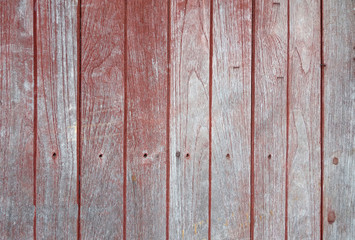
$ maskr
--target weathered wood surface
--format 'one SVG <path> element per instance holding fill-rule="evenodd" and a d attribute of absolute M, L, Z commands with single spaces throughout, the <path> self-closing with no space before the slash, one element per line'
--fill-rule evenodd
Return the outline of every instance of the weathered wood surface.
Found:
<path fill-rule="evenodd" d="M 320 61 L 321 48 L 320 1 L 308 0 L 300 0 L 296 1 L 289 1 L 289 42 L 288 103 L 288 141 L 287 166 L 286 170 L 287 178 L 286 188 L 287 194 L 287 218 L 286 223 L 288 239 L 320 239 L 320 230 L 321 168 L 321 147 L 320 143 L 321 123 L 321 70 Z"/>
<path fill-rule="evenodd" d="M 209 73 L 210 39 L 210 8 L 209 1 L 194 0 L 192 1 L 171 1 L 171 87 L 170 152 L 170 235 L 170 239 L 208 239 L 209 185 Z"/>
<path fill-rule="evenodd" d="M 37 147 L 36 170 L 36 234 L 38 239 L 53 239 L 58 238 L 73 239 L 77 237 L 77 160 L 77 137 L 76 133 L 77 117 L 77 30 L 77 0 L 68 1 L 60 0 L 38 0 L 36 4 L 37 26 L 37 100 Z"/>
<path fill-rule="evenodd" d="M 251 105 L 251 72 L 252 2 L 248 0 L 238 1 L 219 0 L 214 2 L 213 11 L 213 63 L 212 98 L 212 196 L 211 239 L 250 239 L 250 234 L 250 165 Z"/>
<path fill-rule="evenodd" d="M 6 0 L 0 2 L 0 105 L 0 223 L 0 239 L 33 239 L 34 231 L 34 174 L 33 167 L 34 145 L 34 108 L 33 41 L 33 1 Z"/>
<path fill-rule="evenodd" d="M 272 0 L 255 1 L 255 97 L 255 113 L 254 124 L 255 128 L 254 139 L 254 192 L 255 196 L 254 209 L 254 218 L 255 226 L 253 230 L 254 239 L 284 239 L 285 235 L 286 171 L 287 125 L 287 40 L 288 5 L 286 0 L 281 0 L 276 2 Z"/>
<path fill-rule="evenodd" d="M 81 30 L 82 54 L 82 61 L 81 106 L 82 110 L 81 127 L 82 136 L 81 147 L 81 217 L 80 222 L 81 238 L 86 239 L 121 239 L 123 232 L 123 167 L 124 89 L 124 24 L 125 4 L 123 0 L 117 1 L 82 0 Z"/>
<path fill-rule="evenodd" d="M 126 200 L 127 222 L 126 229 L 127 239 L 166 239 L 166 195 L 167 143 L 166 139 L 167 129 L 167 86 L 168 80 L 167 71 L 168 65 L 167 52 L 168 6 L 166 0 L 129 0 L 127 4 L 127 51 L 127 74 L 126 78 L 127 124 L 127 187 Z"/>
<path fill-rule="evenodd" d="M 0 0 L 0 76 L 1 80 L 0 119 L 0 239 L 285 239 L 355 239 L 354 138 L 354 56 L 354 1 L 320 0 L 214 0 L 158 0 L 37 0 L 21 1 Z"/>
<path fill-rule="evenodd" d="M 323 238 L 332 240 L 339 239 L 355 239 L 355 24 L 355 2 L 351 0 L 338 1 L 336 0 L 324 0 L 323 11 L 323 19 L 324 64 L 327 64 L 324 68 L 324 175 L 323 196 Z"/>

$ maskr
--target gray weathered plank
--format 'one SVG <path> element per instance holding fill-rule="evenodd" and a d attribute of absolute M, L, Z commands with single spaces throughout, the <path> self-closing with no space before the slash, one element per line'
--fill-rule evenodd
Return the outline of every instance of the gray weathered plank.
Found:
<path fill-rule="evenodd" d="M 34 183 L 33 179 L 34 123 L 34 85 L 33 62 L 33 1 L 7 0 L 0 2 L 0 122 L 0 239 L 31 239 L 34 235 Z"/>
<path fill-rule="evenodd" d="M 210 8 L 209 1 L 196 0 L 184 1 L 172 0 L 171 5 L 171 86 L 170 154 L 170 239 L 207 239 L 208 233 L 209 176 L 209 64 L 210 42 Z"/>
<path fill-rule="evenodd" d="M 77 152 L 77 136 L 76 132 L 77 118 L 77 19 L 77 0 L 37 0 L 37 27 L 38 105 L 38 123 L 36 179 L 36 208 L 36 228 L 38 239 L 53 239 L 58 238 L 73 239 L 77 238 Z"/>
<path fill-rule="evenodd" d="M 254 239 L 285 239 L 285 195 L 286 142 L 287 137 L 286 132 L 287 116 L 286 107 L 287 85 L 287 20 L 288 0 L 282 0 L 278 1 L 272 0 L 263 0 L 259 1 L 255 1 L 255 123 L 254 146 L 254 181 L 255 185 L 254 190 L 255 195 L 254 214 L 255 225 L 254 232 Z"/>
<path fill-rule="evenodd" d="M 321 95 L 320 52 L 321 48 L 320 13 L 320 0 L 298 0 L 296 1 L 290 1 L 289 24 L 290 27 L 289 56 L 288 96 L 289 94 L 288 147 L 287 174 L 288 178 L 287 189 L 287 231 L 288 239 L 320 239 L 321 163 L 320 141 L 321 123 L 320 119 L 321 115 L 320 99 Z"/>
<path fill-rule="evenodd" d="M 122 239 L 123 229 L 123 151 L 124 81 L 124 1 L 82 0 L 81 26 L 82 30 L 82 80 L 81 89 L 82 103 L 81 124 L 82 128 L 81 155 L 81 217 L 80 221 L 81 237 L 85 239 Z"/>
<path fill-rule="evenodd" d="M 252 35 L 251 22 L 252 2 L 248 0 L 237 1 L 219 0 L 214 2 L 213 11 L 213 43 L 212 120 L 212 198 L 211 229 L 212 239 L 250 239 L 250 149 L 251 119 L 251 39 Z"/>
<path fill-rule="evenodd" d="M 355 2 L 352 0 L 324 0 L 323 10 L 324 44 L 324 62 L 326 66 L 324 69 L 324 156 L 323 215 L 323 237 L 330 240 L 341 239 L 355 239 L 355 72 Z"/>

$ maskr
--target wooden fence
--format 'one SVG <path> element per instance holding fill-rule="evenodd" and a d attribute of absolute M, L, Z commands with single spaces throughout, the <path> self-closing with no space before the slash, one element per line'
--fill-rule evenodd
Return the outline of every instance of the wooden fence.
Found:
<path fill-rule="evenodd" d="M 266 239 L 326 239 L 355 240 L 355 0 L 0 0 L 0 78 L 1 82 L 0 117 L 0 239 L 201 239 Z"/>

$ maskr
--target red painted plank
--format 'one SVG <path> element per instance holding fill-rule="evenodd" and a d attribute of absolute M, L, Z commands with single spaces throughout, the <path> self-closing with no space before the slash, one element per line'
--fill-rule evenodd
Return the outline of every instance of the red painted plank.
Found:
<path fill-rule="evenodd" d="M 323 101 L 324 144 L 323 148 L 324 154 L 323 162 L 324 166 L 323 205 L 323 238 L 331 240 L 342 239 L 355 239 L 355 129 L 355 23 L 355 2 L 352 0 L 324 0 L 323 11 L 323 19 L 324 65 L 324 70 Z"/>
<path fill-rule="evenodd" d="M 166 160 L 167 144 L 166 140 L 167 110 L 167 61 L 167 36 L 168 8 L 166 0 L 129 0 L 127 4 L 127 72 L 126 86 L 127 120 L 127 217 L 127 239 L 165 239 L 166 235 Z"/>
<path fill-rule="evenodd" d="M 288 99 L 289 113 L 287 176 L 287 235 L 288 239 L 320 239 L 320 215 L 321 169 L 320 146 L 320 115 L 321 76 L 320 71 L 320 1 L 309 0 L 289 1 L 289 33 L 290 37 L 289 44 L 289 74 Z"/>
<path fill-rule="evenodd" d="M 86 239 L 122 239 L 123 229 L 123 154 L 124 76 L 124 0 L 115 1 L 87 0 L 82 0 L 82 15 L 81 19 L 82 37 L 82 78 L 81 89 L 82 112 L 81 171 L 81 238 Z"/>
<path fill-rule="evenodd" d="M 254 146 L 254 179 L 255 183 L 254 190 L 255 195 L 254 214 L 255 227 L 254 232 L 254 239 L 285 239 L 285 186 L 286 181 L 285 177 L 286 161 L 286 130 L 287 116 L 286 107 L 287 85 L 287 11 L 288 8 L 287 0 L 262 0 L 260 1 L 255 1 L 255 123 Z"/>
<path fill-rule="evenodd" d="M 170 145 L 170 181 L 170 239 L 207 239 L 208 235 L 209 182 L 209 71 L 210 37 L 210 6 L 209 1 L 194 0 L 184 2 L 173 0 L 171 4 L 171 97 Z"/>
<path fill-rule="evenodd" d="M 220 0 L 214 1 L 213 14 L 213 59 L 212 134 L 212 221 L 211 225 L 212 239 L 250 239 L 250 158 L 251 108 L 251 43 L 252 31 L 251 26 L 252 18 L 252 2 L 249 0 L 237 1 Z"/>
<path fill-rule="evenodd" d="M 68 1 L 60 0 L 37 0 L 37 39 L 38 93 L 38 127 L 36 173 L 37 171 L 36 186 L 36 200 L 37 208 L 36 213 L 37 237 L 41 239 L 51 239 L 58 238 L 75 239 L 77 235 L 77 171 L 76 144 L 77 136 L 76 131 L 77 117 L 76 112 L 77 102 L 77 33 L 77 0 Z"/>
<path fill-rule="evenodd" d="M 34 173 L 33 169 L 34 131 L 34 85 L 33 62 L 33 1 L 6 0 L 0 2 L 0 99 L 0 190 L 0 239 L 31 239 L 34 235 Z"/>

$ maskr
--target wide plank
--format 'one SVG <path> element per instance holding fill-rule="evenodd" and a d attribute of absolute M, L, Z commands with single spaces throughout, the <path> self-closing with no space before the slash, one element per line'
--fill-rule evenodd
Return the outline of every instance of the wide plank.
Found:
<path fill-rule="evenodd" d="M 250 171 L 251 99 L 251 70 L 252 4 L 251 0 L 234 1 L 224 0 L 214 1 L 213 12 L 213 55 L 212 108 L 212 210 L 211 228 L 212 239 L 250 239 Z"/>
<path fill-rule="evenodd" d="M 171 5 L 171 64 L 170 139 L 170 215 L 169 219 L 170 233 L 170 239 L 208 239 L 209 188 L 209 88 L 210 24 L 210 6 L 209 1 L 198 0 L 184 1 L 172 0 Z"/>
<path fill-rule="evenodd" d="M 168 6 L 166 0 L 128 0 L 126 8 L 127 29 L 126 50 L 127 58 L 126 79 L 125 84 L 126 88 L 127 126 L 127 137 L 126 149 L 127 157 L 127 175 L 126 210 L 127 216 L 126 233 L 127 239 L 166 239 L 166 201 L 167 139 L 167 94 L 168 78 L 167 73 L 168 65 L 167 48 Z"/>
<path fill-rule="evenodd" d="M 324 156 L 323 161 L 324 167 L 323 198 L 323 238 L 331 240 L 340 239 L 355 239 L 355 123 L 355 23 L 355 2 L 352 0 L 324 0 L 323 7 L 323 30 L 324 67 L 324 111 L 323 115 L 324 119 Z"/>
<path fill-rule="evenodd" d="M 254 190 L 254 202 L 253 207 L 254 229 L 252 229 L 254 239 L 285 239 L 285 214 L 286 192 L 285 188 L 286 182 L 286 152 L 287 134 L 286 130 L 287 120 L 286 104 L 287 100 L 287 20 L 288 9 L 287 0 L 263 0 L 259 1 L 255 1 L 255 23 L 254 27 L 255 45 L 255 81 L 254 138 Z"/>
<path fill-rule="evenodd" d="M 124 17 L 125 5 L 124 0 L 115 1 L 87 0 L 82 0 L 81 31 L 82 54 L 81 109 L 81 130 L 82 134 L 81 147 L 81 215 L 80 222 L 81 238 L 86 239 L 122 239 L 123 229 L 123 179 L 124 97 Z"/>
<path fill-rule="evenodd" d="M 321 196 L 321 147 L 320 143 L 321 123 L 321 68 L 320 64 L 321 42 L 320 38 L 321 34 L 320 17 L 320 1 L 310 0 L 289 1 L 289 37 L 289 70 L 288 79 L 289 83 L 288 88 L 288 138 L 287 175 L 287 231 L 288 239 L 320 239 L 320 218 Z"/>
<path fill-rule="evenodd" d="M 37 23 L 37 85 L 38 103 L 37 116 L 38 124 L 36 174 L 36 230 L 38 239 L 53 239 L 57 238 L 72 239 L 77 238 L 77 217 L 78 213 L 77 194 L 77 81 L 77 0 L 38 0 L 36 5 Z"/>
<path fill-rule="evenodd" d="M 0 122 L 0 233 L 0 239 L 32 239 L 34 235 L 34 136 L 34 69 L 33 57 L 34 55 L 33 10 L 33 1 L 9 0 L 0 1 Z"/>

